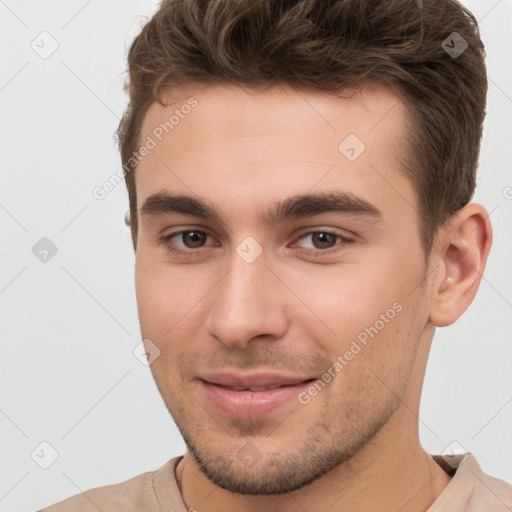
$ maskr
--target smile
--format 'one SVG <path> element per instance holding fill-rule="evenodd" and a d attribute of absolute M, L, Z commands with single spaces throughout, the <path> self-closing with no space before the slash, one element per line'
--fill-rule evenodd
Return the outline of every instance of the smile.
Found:
<path fill-rule="evenodd" d="M 217 379 L 225 382 L 230 379 L 239 381 L 231 384 L 215 382 L 200 379 L 200 386 L 208 402 L 219 412 L 229 417 L 243 419 L 254 419 L 263 417 L 275 411 L 291 401 L 297 402 L 296 397 L 311 384 L 314 378 L 305 379 L 286 379 L 280 378 L 281 382 L 266 383 L 262 382 L 276 377 L 260 376 L 252 379 L 256 385 L 242 384 L 240 380 L 250 380 L 250 377 L 240 378 L 234 378 L 230 376 L 223 376 Z"/>

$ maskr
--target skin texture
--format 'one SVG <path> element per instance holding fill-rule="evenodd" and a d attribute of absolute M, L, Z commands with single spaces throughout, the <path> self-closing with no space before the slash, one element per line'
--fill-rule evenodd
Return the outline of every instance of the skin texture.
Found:
<path fill-rule="evenodd" d="M 427 262 L 420 238 L 417 196 L 400 163 L 405 107 L 391 91 L 374 86 L 343 98 L 285 87 L 250 92 L 233 85 L 201 86 L 190 84 L 168 96 L 169 106 L 151 105 L 141 130 L 141 142 L 193 95 L 198 104 L 141 161 L 136 172 L 138 226 L 135 273 L 138 308 L 143 339 L 150 339 L 161 351 L 150 367 L 156 384 L 188 447 L 176 473 L 185 504 L 202 512 L 222 510 L 399 510 L 403 512 L 427 510 L 451 479 L 422 449 L 417 432 L 421 388 L 435 326 L 451 325 L 471 303 L 479 284 L 491 242 L 491 229 L 485 209 L 476 203 L 466 206 L 440 230 L 431 256 Z M 318 380 L 359 335 L 394 307 L 400 309 L 323 388 L 306 405 L 295 399 L 262 418 L 233 419 L 218 411 L 204 394 L 198 377 L 215 370 L 272 370 Z M 349 192 L 371 203 L 382 212 L 381 218 L 335 213 L 326 213 L 267 226 L 257 216 L 278 201 L 297 194 L 332 191 Z M 164 191 L 192 195 L 217 207 L 222 223 L 182 214 L 140 215 L 146 197 Z M 367 149 L 351 162 L 337 149 L 348 134 L 356 134 Z M 161 238 L 186 229 L 207 233 L 202 244 L 190 237 L 174 236 L 172 245 L 193 255 L 189 257 L 172 253 Z M 249 264 L 235 250 L 250 235 L 264 251 Z M 311 233 L 328 232 L 350 239 L 349 243 L 332 236 L 323 246 Z M 239 453 L 250 454 L 250 465 Z"/>

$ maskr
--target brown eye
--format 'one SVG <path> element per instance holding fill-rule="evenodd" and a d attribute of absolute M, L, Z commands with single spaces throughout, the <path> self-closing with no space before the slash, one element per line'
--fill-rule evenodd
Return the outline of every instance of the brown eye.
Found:
<path fill-rule="evenodd" d="M 328 250 L 338 245 L 341 246 L 354 241 L 340 234 L 322 230 L 305 233 L 299 237 L 299 240 L 310 238 L 312 247 L 307 248 L 303 246 L 302 252 L 320 254 L 323 252 L 332 252 Z M 337 244 L 337 241 L 342 242 Z"/>
<path fill-rule="evenodd" d="M 332 247 L 335 243 L 338 236 L 331 234 L 333 233 L 321 232 L 314 232 L 311 239 L 313 243 L 317 249 L 326 249 Z"/>
<path fill-rule="evenodd" d="M 184 231 L 175 232 L 161 238 L 160 241 L 165 248 L 171 252 L 179 255 L 189 257 L 194 256 L 200 253 L 199 249 L 202 249 L 205 242 L 209 236 L 207 233 L 199 230 L 182 230 Z M 181 244 L 177 242 L 181 240 Z"/>
<path fill-rule="evenodd" d="M 185 231 L 180 234 L 184 243 L 186 247 L 191 248 L 198 248 L 202 246 L 208 235 L 206 233 L 199 231 Z"/>

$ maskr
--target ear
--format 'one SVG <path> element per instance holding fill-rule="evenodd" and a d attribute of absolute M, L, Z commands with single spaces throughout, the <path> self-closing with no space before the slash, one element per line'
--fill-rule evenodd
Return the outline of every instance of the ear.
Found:
<path fill-rule="evenodd" d="M 492 230 L 488 214 L 483 205 L 472 203 L 467 205 L 456 213 L 446 226 L 440 228 L 431 261 L 434 268 L 440 268 L 435 273 L 431 297 L 430 322 L 436 326 L 441 327 L 454 323 L 472 303 L 481 281 L 492 242 Z"/>

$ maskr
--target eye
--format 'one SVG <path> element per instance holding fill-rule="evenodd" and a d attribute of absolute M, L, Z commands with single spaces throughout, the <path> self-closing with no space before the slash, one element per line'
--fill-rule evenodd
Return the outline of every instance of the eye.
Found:
<path fill-rule="evenodd" d="M 168 251 L 186 257 L 191 257 L 197 255 L 204 246 L 207 239 L 212 237 L 203 231 L 195 229 L 184 230 L 166 235 L 159 240 Z M 315 256 L 321 256 L 326 253 L 336 252 L 338 249 L 332 249 L 332 247 L 345 245 L 353 242 L 353 240 L 338 233 L 331 232 L 327 230 L 318 230 L 305 233 L 296 240 L 306 239 L 309 237 L 312 243 L 313 248 L 299 248 L 299 252 Z M 181 240 L 182 244 L 177 242 Z M 336 241 L 340 242 L 336 244 Z"/>
<path fill-rule="evenodd" d="M 326 230 L 319 230 L 306 233 L 300 236 L 298 240 L 310 238 L 313 247 L 302 250 L 299 252 L 304 252 L 310 254 L 321 254 L 326 252 L 331 253 L 331 248 L 337 245 L 343 245 L 354 242 L 353 240 L 338 233 L 331 232 Z M 338 239 L 341 243 L 335 244 Z M 334 249 L 335 252 L 338 249 Z"/>
<path fill-rule="evenodd" d="M 209 236 L 208 234 L 203 231 L 197 230 L 185 230 L 162 237 L 159 241 L 171 252 L 186 256 L 191 256 L 199 252 L 192 249 L 201 249 L 203 244 Z M 174 240 L 175 239 L 181 240 L 183 243 L 182 247 L 185 247 L 186 249 L 179 248 Z"/>

